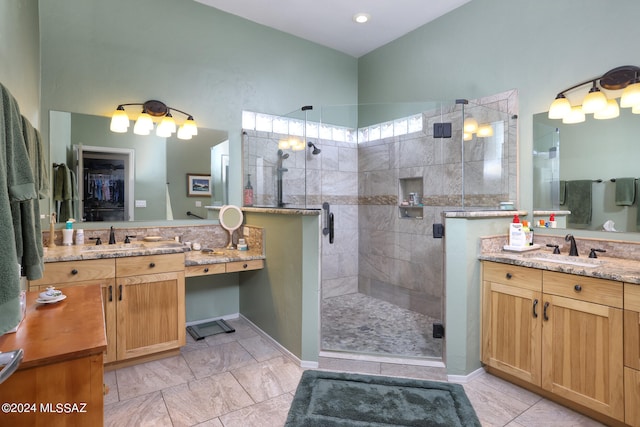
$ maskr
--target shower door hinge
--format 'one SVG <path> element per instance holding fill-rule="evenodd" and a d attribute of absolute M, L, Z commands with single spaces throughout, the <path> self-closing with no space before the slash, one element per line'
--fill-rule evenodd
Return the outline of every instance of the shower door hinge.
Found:
<path fill-rule="evenodd" d="M 433 326 L 433 338 L 436 339 L 444 338 L 445 332 L 443 324 L 439 323 L 434 323 Z"/>

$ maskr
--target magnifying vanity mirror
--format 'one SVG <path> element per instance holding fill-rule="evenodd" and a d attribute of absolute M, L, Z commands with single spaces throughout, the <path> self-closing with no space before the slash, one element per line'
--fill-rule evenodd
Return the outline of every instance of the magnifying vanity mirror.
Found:
<path fill-rule="evenodd" d="M 229 235 L 229 242 L 226 249 L 237 249 L 233 242 L 233 234 L 241 225 L 243 221 L 243 214 L 239 207 L 232 205 L 226 205 L 221 208 L 219 215 L 220 224 L 224 229 L 228 231 Z"/>

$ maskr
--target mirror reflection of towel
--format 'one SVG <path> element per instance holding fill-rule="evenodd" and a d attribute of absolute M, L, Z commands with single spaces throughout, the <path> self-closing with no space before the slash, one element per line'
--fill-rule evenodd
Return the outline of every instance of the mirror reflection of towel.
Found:
<path fill-rule="evenodd" d="M 615 183 L 615 204 L 618 206 L 630 206 L 634 204 L 636 196 L 636 189 L 635 178 L 616 178 Z"/>
<path fill-rule="evenodd" d="M 575 180 L 575 181 L 566 181 L 566 195 L 565 197 L 567 206 L 571 213 L 568 218 L 568 222 L 575 225 L 588 225 L 591 223 L 592 209 L 592 180 Z"/>

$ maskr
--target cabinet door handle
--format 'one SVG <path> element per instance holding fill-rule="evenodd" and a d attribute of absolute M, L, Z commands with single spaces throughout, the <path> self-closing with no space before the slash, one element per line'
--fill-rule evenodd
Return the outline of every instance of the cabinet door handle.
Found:
<path fill-rule="evenodd" d="M 122 284 L 120 284 L 119 287 L 119 301 L 122 301 Z"/>
<path fill-rule="evenodd" d="M 204 268 L 204 273 L 208 273 L 209 272 L 209 268 Z"/>
<path fill-rule="evenodd" d="M 72 269 L 71 272 L 72 275 L 76 275 L 78 274 L 78 270 L 76 269 Z"/>
<path fill-rule="evenodd" d="M 549 302 L 545 302 L 544 304 L 543 317 L 545 321 L 548 321 L 549 319 L 547 312 L 547 310 L 550 304 Z"/>
<path fill-rule="evenodd" d="M 153 262 L 151 262 L 149 265 L 150 268 L 153 268 L 157 265 Z"/>
<path fill-rule="evenodd" d="M 506 277 L 507 279 L 511 279 L 513 277 L 511 273 L 506 273 Z"/>
<path fill-rule="evenodd" d="M 580 292 L 582 289 L 581 285 L 577 284 L 574 286 L 574 290 L 577 292 Z"/>
<path fill-rule="evenodd" d="M 538 317 L 537 311 L 536 311 L 538 303 L 539 303 L 538 299 L 534 299 L 533 304 L 533 317 L 536 318 Z"/>
<path fill-rule="evenodd" d="M 112 285 L 109 285 L 108 290 L 108 301 L 111 302 L 113 301 L 113 289 Z"/>

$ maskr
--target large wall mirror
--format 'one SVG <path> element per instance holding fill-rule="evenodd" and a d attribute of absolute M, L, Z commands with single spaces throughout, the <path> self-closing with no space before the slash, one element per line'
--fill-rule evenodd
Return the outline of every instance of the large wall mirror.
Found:
<path fill-rule="evenodd" d="M 228 204 L 228 185 L 229 145 L 227 131 L 200 128 L 197 135 L 188 141 L 180 140 L 175 137 L 163 138 L 155 135 L 141 136 L 129 132 L 124 134 L 114 133 L 109 130 L 110 118 L 69 112 L 50 111 L 50 159 L 53 165 L 66 164 L 74 173 L 77 181 L 74 186 L 78 199 L 73 201 L 76 220 L 89 222 L 106 221 L 148 221 L 208 218 L 205 206 Z M 58 166 L 52 168 L 50 187 L 54 196 L 52 212 L 59 210 L 54 182 Z M 82 150 L 90 155 L 85 158 L 80 171 L 77 161 Z M 127 202 L 122 214 L 110 208 L 124 203 L 125 198 Z M 131 177 L 131 190 L 124 191 Z M 79 208 L 92 205 L 96 207 L 92 210 Z"/>
<path fill-rule="evenodd" d="M 583 209 L 584 206 L 568 206 L 567 182 L 572 181 L 587 180 L 591 181 L 591 217 L 588 224 L 573 223 L 572 216 L 568 217 L 567 228 L 601 231 L 605 229 L 604 225 L 618 232 L 633 232 L 640 231 L 640 214 L 638 207 L 637 180 L 640 176 L 640 115 L 634 115 L 629 108 L 621 108 L 619 117 L 607 120 L 596 120 L 589 114 L 585 122 L 576 124 L 563 124 L 561 120 L 550 120 L 545 112 L 533 116 L 533 210 L 570 210 Z M 631 204 L 620 204 L 621 200 L 616 198 L 616 182 L 623 182 L 617 178 L 636 178 L 636 201 Z"/>

